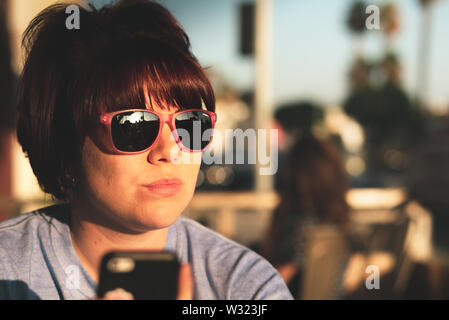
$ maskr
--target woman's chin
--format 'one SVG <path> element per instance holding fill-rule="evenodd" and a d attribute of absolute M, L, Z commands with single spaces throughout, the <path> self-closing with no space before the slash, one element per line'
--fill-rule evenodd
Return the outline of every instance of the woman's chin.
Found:
<path fill-rule="evenodd" d="M 137 216 L 135 218 L 134 224 L 139 227 L 142 231 L 147 231 L 161 229 L 166 228 L 173 224 L 181 214 L 174 210 L 168 210 L 165 208 L 161 210 L 152 210 L 144 211 Z"/>

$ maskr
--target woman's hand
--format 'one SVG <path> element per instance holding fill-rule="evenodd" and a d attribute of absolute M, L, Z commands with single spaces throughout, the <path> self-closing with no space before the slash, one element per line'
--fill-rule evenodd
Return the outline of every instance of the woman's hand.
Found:
<path fill-rule="evenodd" d="M 284 282 L 288 285 L 289 285 L 291 280 L 295 275 L 298 270 L 298 267 L 296 263 L 292 262 L 288 263 L 287 263 L 277 266 L 276 268 L 284 280 Z"/>
<path fill-rule="evenodd" d="M 176 298 L 178 300 L 193 300 L 193 277 L 190 265 L 189 263 L 182 263 L 179 270 L 178 279 L 178 292 Z M 107 292 L 104 297 L 99 300 L 134 300 L 132 294 L 122 289 L 117 289 L 112 291 Z"/>
<path fill-rule="evenodd" d="M 178 281 L 178 289 L 177 300 L 192 300 L 193 298 L 194 285 L 192 272 L 191 267 L 189 263 L 182 263 L 180 267 Z"/>

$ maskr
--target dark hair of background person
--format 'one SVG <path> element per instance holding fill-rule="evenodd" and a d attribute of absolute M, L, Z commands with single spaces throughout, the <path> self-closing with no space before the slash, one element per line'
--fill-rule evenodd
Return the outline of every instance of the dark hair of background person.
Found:
<path fill-rule="evenodd" d="M 283 130 L 288 132 L 300 130 L 303 133 L 310 133 L 314 125 L 323 120 L 324 116 L 323 107 L 317 103 L 310 101 L 304 100 L 302 101 L 297 101 L 281 105 L 274 113 L 274 117 L 282 126 Z"/>
<path fill-rule="evenodd" d="M 0 1 L 0 132 L 4 130 L 12 129 L 14 124 L 13 117 L 13 107 L 14 87 L 15 78 L 11 63 L 11 49 L 6 16 L 8 1 Z"/>
<path fill-rule="evenodd" d="M 285 166 L 282 171 L 284 175 L 281 180 L 283 185 L 280 192 L 280 202 L 274 212 L 271 224 L 263 247 L 264 255 L 268 257 L 274 265 L 290 261 L 281 261 L 277 252 L 279 244 L 284 236 L 282 229 L 285 224 L 293 225 L 298 221 L 309 220 L 316 223 L 345 225 L 349 219 L 349 206 L 346 201 L 346 194 L 349 187 L 349 180 L 346 173 L 339 150 L 332 142 L 321 140 L 309 134 L 299 139 L 291 148 L 285 161 Z M 291 248 L 296 244 L 291 243 Z"/>
<path fill-rule="evenodd" d="M 175 105 L 182 109 L 203 106 L 214 112 L 215 99 L 212 87 L 203 69 L 191 51 L 189 38 L 168 10 L 153 1 L 141 0 L 123 0 L 98 10 L 91 6 L 86 8 L 80 7 L 80 29 L 66 29 L 66 20 L 69 16 L 65 11 L 69 3 L 61 3 L 50 6 L 33 19 L 24 34 L 22 43 L 26 60 L 19 84 L 17 135 L 23 150 L 29 158 L 31 166 L 43 191 L 60 200 L 68 200 L 68 192 L 75 189 L 71 182 L 71 178 L 78 175 L 82 144 L 89 130 L 89 119 L 101 113 L 131 108 L 145 108 L 145 93 L 147 89 L 152 101 L 160 106 Z"/>

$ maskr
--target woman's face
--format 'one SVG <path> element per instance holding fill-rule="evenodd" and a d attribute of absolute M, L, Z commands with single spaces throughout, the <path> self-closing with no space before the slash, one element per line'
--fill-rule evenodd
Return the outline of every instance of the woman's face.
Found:
<path fill-rule="evenodd" d="M 194 154 L 185 154 L 179 149 L 171 135 L 170 128 L 165 123 L 159 138 L 150 150 L 139 154 L 131 155 L 120 155 L 103 152 L 90 136 L 86 137 L 82 152 L 82 165 L 84 180 L 82 199 L 86 204 L 95 208 L 94 212 L 99 212 L 103 217 L 90 217 L 105 223 L 110 223 L 129 232 L 143 232 L 167 227 L 173 223 L 187 206 L 193 195 L 200 165 L 200 161 L 185 161 L 178 164 L 171 159 L 176 152 L 179 157 L 185 156 L 189 157 Z M 150 187 L 146 186 L 160 179 L 179 179 L 180 185 L 179 190 L 165 187 Z M 156 106 L 151 107 L 147 100 L 147 108 L 158 112 L 171 114 L 177 112 L 177 108 L 162 109 Z M 175 153 L 173 148 L 177 148 Z"/>

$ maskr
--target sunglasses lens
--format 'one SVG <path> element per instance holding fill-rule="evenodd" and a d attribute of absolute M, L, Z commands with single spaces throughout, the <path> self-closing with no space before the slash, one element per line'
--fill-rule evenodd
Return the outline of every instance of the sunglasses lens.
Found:
<path fill-rule="evenodd" d="M 199 151 L 206 147 L 210 142 L 212 138 L 212 120 L 208 113 L 200 111 L 189 111 L 179 114 L 175 119 L 175 124 L 178 136 L 179 136 L 183 145 L 187 148 L 194 151 Z"/>
<path fill-rule="evenodd" d="M 159 129 L 160 124 L 159 119 L 156 115 L 149 112 L 132 111 L 118 114 L 113 117 L 111 124 L 111 131 L 113 143 L 118 150 L 126 152 L 136 152 L 144 150 L 151 146 L 156 139 Z"/>

